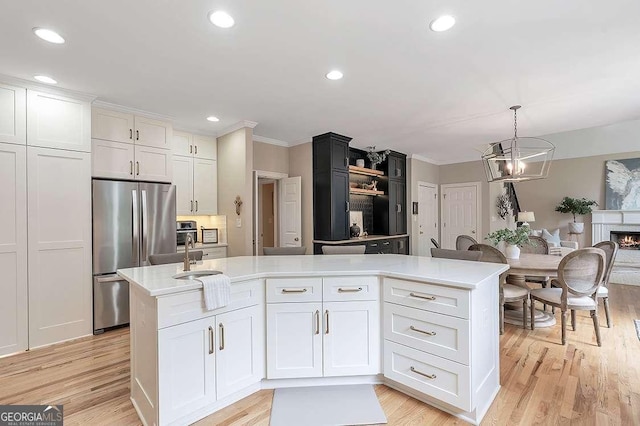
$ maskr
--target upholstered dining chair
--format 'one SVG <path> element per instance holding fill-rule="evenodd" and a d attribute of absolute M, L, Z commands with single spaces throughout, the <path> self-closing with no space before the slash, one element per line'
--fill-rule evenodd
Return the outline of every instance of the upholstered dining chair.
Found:
<path fill-rule="evenodd" d="M 601 346 L 601 341 L 597 310 L 598 306 L 597 299 L 598 289 L 602 283 L 605 271 L 606 257 L 605 252 L 598 248 L 586 248 L 572 251 L 564 257 L 558 267 L 558 277 L 551 280 L 552 287 L 531 290 L 530 295 L 532 306 L 531 330 L 535 329 L 533 304 L 537 300 L 541 302 L 561 309 L 562 345 L 566 345 L 566 319 L 567 311 L 571 310 L 572 327 L 575 331 L 576 321 L 575 310 L 589 310 L 593 321 L 598 346 Z"/>
<path fill-rule="evenodd" d="M 609 307 L 608 292 L 608 286 L 611 273 L 618 250 L 618 244 L 611 241 L 604 241 L 594 245 L 593 247 L 601 249 L 605 252 L 606 258 L 605 271 L 602 284 L 598 289 L 597 298 L 603 300 L 607 325 L 609 329 L 612 324 Z"/>
<path fill-rule="evenodd" d="M 500 334 L 504 333 L 504 303 L 516 302 L 522 300 L 523 308 L 523 328 L 526 329 L 527 317 L 527 308 L 529 297 L 529 289 L 512 284 L 506 282 L 508 271 L 500 275 L 499 297 L 500 309 Z M 478 251 L 482 253 L 479 261 L 484 262 L 508 264 L 506 257 L 497 249 L 489 245 L 483 244 L 475 244 L 469 247 L 468 251 Z"/>
<path fill-rule="evenodd" d="M 440 246 L 438 242 L 433 238 L 430 239 L 432 244 L 433 244 L 435 248 L 440 248 Z"/>
<path fill-rule="evenodd" d="M 302 246 L 303 247 L 263 247 L 263 255 L 267 256 L 280 255 L 304 255 L 306 252 L 306 247 Z"/>
<path fill-rule="evenodd" d="M 473 237 L 466 235 L 459 235 L 456 239 L 456 250 L 467 250 L 473 245 L 478 243 Z"/>
<path fill-rule="evenodd" d="M 322 250 L 323 254 L 347 255 L 348 254 L 364 254 L 366 249 L 366 245 L 339 246 L 331 246 L 323 245 Z"/>
<path fill-rule="evenodd" d="M 431 248 L 431 256 L 434 258 L 442 258 L 460 260 L 474 261 L 478 261 L 482 255 L 482 252 L 473 251 L 465 250 L 454 250 L 435 248 Z"/>
<path fill-rule="evenodd" d="M 521 253 L 542 254 L 546 255 L 549 254 L 549 246 L 547 242 L 544 238 L 537 236 L 529 236 L 529 240 L 531 241 L 531 244 L 525 244 L 520 247 Z M 550 277 L 538 276 L 525 276 L 525 281 L 530 283 L 539 284 L 543 287 L 547 287 L 550 281 Z M 546 311 L 546 306 L 544 308 Z"/>
<path fill-rule="evenodd" d="M 164 264 L 179 263 L 184 261 L 185 253 L 170 253 L 168 254 L 155 254 L 149 256 L 149 263 L 152 265 L 159 265 Z M 189 259 L 192 261 L 201 261 L 203 257 L 203 251 L 189 251 Z"/>

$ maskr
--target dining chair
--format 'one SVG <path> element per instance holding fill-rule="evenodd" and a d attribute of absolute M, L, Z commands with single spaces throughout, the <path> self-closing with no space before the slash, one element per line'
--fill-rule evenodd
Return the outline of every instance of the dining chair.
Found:
<path fill-rule="evenodd" d="M 438 242 L 433 238 L 430 239 L 432 244 L 433 244 L 435 248 L 440 248 L 440 246 Z"/>
<path fill-rule="evenodd" d="M 454 250 L 435 248 L 431 248 L 431 256 L 434 258 L 442 258 L 460 260 L 474 261 L 478 261 L 482 255 L 482 252 L 473 251 L 465 250 Z"/>
<path fill-rule="evenodd" d="M 366 245 L 341 246 L 331 246 L 323 245 L 322 250 L 323 254 L 347 255 L 348 254 L 364 254 L 366 249 Z"/>
<path fill-rule="evenodd" d="M 467 250 L 473 245 L 478 243 L 473 237 L 466 235 L 459 235 L 456 239 L 456 250 Z"/>
<path fill-rule="evenodd" d="M 149 263 L 152 265 L 159 265 L 164 264 L 179 263 L 184 261 L 185 255 L 184 253 L 170 253 L 168 254 L 155 254 L 149 256 Z M 203 251 L 189 251 L 189 259 L 192 261 L 201 261 L 203 257 Z"/>
<path fill-rule="evenodd" d="M 522 253 L 538 254 L 549 255 L 549 246 L 546 240 L 539 236 L 529 236 L 529 240 L 530 240 L 532 244 L 526 244 L 522 245 L 520 249 Z M 548 286 L 550 281 L 550 277 L 542 276 L 525 276 L 525 281 L 529 283 L 536 284 L 540 284 L 543 288 Z M 546 311 L 546 305 L 542 308 Z"/>
<path fill-rule="evenodd" d="M 530 290 L 530 296 L 532 305 L 531 324 L 531 329 L 534 330 L 533 305 L 536 300 L 561 309 L 562 345 L 566 345 L 566 320 L 567 310 L 571 311 L 572 327 L 575 331 L 576 323 L 576 310 L 589 310 L 593 320 L 598 346 L 601 346 L 601 341 L 597 310 L 598 306 L 597 299 L 597 292 L 602 283 L 605 272 L 606 256 L 604 251 L 598 248 L 586 248 L 572 251 L 564 257 L 558 267 L 558 277 L 551 280 L 552 287 Z"/>
<path fill-rule="evenodd" d="M 303 247 L 263 247 L 263 255 L 267 256 L 280 255 L 302 255 L 306 254 L 306 247 L 302 246 Z"/>
<path fill-rule="evenodd" d="M 606 256 L 606 260 L 605 271 L 602 284 L 598 289 L 597 298 L 603 300 L 607 324 L 607 328 L 611 328 L 612 323 L 611 321 L 608 296 L 608 286 L 610 277 L 618 250 L 618 245 L 616 242 L 608 241 L 604 241 L 594 245 L 593 247 L 598 248 L 604 251 Z"/>
<path fill-rule="evenodd" d="M 500 275 L 499 282 L 500 326 L 500 334 L 504 334 L 504 304 L 522 300 L 523 318 L 523 328 L 526 329 L 527 317 L 527 308 L 529 297 L 529 289 L 514 284 L 506 283 L 507 271 Z M 484 262 L 509 264 L 504 254 L 497 249 L 489 245 L 483 244 L 475 244 L 469 247 L 468 251 L 478 251 L 482 253 L 479 261 Z"/>

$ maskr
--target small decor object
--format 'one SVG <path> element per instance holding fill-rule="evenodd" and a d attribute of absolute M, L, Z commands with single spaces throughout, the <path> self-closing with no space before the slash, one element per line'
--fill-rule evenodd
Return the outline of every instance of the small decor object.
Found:
<path fill-rule="evenodd" d="M 378 181 L 374 180 L 369 183 L 362 183 L 361 186 L 362 189 L 377 191 L 377 182 Z"/>
<path fill-rule="evenodd" d="M 502 219 L 506 219 L 508 215 L 512 214 L 512 205 L 509 197 L 506 193 L 501 195 L 496 198 L 496 206 L 498 214 Z"/>
<path fill-rule="evenodd" d="M 364 159 L 357 159 L 356 162 L 356 166 L 362 168 L 364 168 L 365 167 L 365 163 Z"/>
<path fill-rule="evenodd" d="M 390 154 L 390 149 L 383 152 L 376 152 L 376 146 L 370 146 L 366 148 L 368 150 L 367 154 L 367 158 L 370 160 L 372 169 L 376 170 L 378 164 L 382 163 L 386 158 L 386 156 Z"/>
<path fill-rule="evenodd" d="M 533 245 L 529 238 L 530 227 L 526 226 L 522 226 L 514 230 L 512 230 L 507 228 L 498 230 L 490 234 L 485 238 L 492 242 L 495 247 L 502 241 L 506 242 L 505 256 L 510 259 L 518 259 L 520 255 L 520 247 L 526 244 Z"/>
<path fill-rule="evenodd" d="M 353 224 L 350 228 L 350 235 L 352 238 L 356 238 L 360 236 L 361 229 L 360 228 L 357 224 L 358 223 L 353 223 Z"/>
<path fill-rule="evenodd" d="M 605 193 L 606 209 L 613 210 L 640 210 L 640 158 L 617 160 L 606 161 L 606 176 Z"/>
<path fill-rule="evenodd" d="M 591 213 L 593 206 L 598 206 L 597 202 L 593 200 L 589 200 L 585 198 L 577 199 L 579 198 L 564 197 L 560 203 L 555 209 L 555 211 L 563 213 L 572 213 L 574 221 L 569 223 L 569 233 L 574 234 L 582 234 L 584 231 L 584 223 L 580 223 L 576 222 L 576 215 L 585 215 Z"/>
<path fill-rule="evenodd" d="M 533 222 L 535 221 L 535 217 L 534 212 L 527 211 L 523 211 L 518 213 L 517 220 L 518 222 L 522 222 L 522 226 L 526 226 L 529 227 L 529 223 L 527 222 Z"/>
<path fill-rule="evenodd" d="M 238 195 L 235 200 L 234 203 L 236 207 L 236 214 L 239 216 L 241 213 L 241 207 L 243 203 L 241 200 L 241 197 Z"/>
<path fill-rule="evenodd" d="M 202 233 L 202 243 L 207 244 L 217 244 L 218 242 L 218 229 L 216 228 L 207 228 L 201 227 Z"/>

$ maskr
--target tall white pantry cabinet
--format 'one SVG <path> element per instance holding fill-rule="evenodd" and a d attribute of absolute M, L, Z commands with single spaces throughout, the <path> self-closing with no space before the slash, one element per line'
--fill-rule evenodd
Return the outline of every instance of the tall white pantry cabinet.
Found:
<path fill-rule="evenodd" d="M 4 273 L 0 285 L 0 356 L 89 334 L 92 330 L 91 259 L 91 168 L 90 147 L 91 113 L 89 100 L 0 83 L 0 217 L 0 269 Z"/>

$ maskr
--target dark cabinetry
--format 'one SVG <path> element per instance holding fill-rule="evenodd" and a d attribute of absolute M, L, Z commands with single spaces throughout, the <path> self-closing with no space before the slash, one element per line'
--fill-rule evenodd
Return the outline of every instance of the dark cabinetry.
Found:
<path fill-rule="evenodd" d="M 374 226 L 381 234 L 395 235 L 406 234 L 407 230 L 406 194 L 406 155 L 395 152 L 391 152 L 388 156 L 386 160 L 382 165 L 382 170 L 390 174 L 380 182 L 380 189 L 385 192 L 386 196 L 379 196 L 374 199 Z"/>
<path fill-rule="evenodd" d="M 406 181 L 406 155 L 393 151 L 387 157 L 386 169 L 385 172 L 390 179 L 395 180 L 399 180 Z"/>
<path fill-rule="evenodd" d="M 408 237 L 398 237 L 394 238 L 369 240 L 362 240 L 350 242 L 346 242 L 333 245 L 345 246 L 362 245 L 366 245 L 365 254 L 408 254 Z M 314 243 L 314 254 L 322 254 L 322 243 Z"/>

